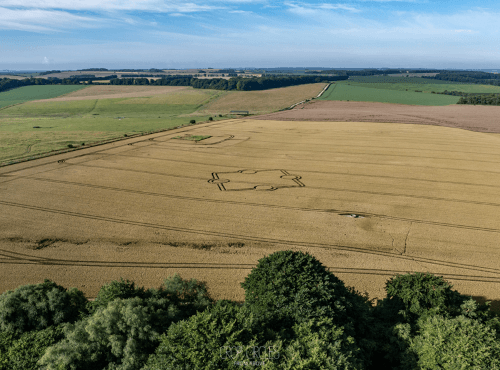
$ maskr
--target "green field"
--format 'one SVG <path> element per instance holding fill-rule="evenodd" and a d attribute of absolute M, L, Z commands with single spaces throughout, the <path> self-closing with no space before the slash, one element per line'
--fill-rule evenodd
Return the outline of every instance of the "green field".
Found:
<path fill-rule="evenodd" d="M 339 83 L 354 86 L 382 89 L 415 92 L 413 91 L 418 90 L 426 93 L 450 91 L 457 91 L 467 93 L 500 93 L 500 86 L 473 84 L 456 83 L 448 81 L 444 81 L 420 78 L 411 78 L 389 77 L 373 76 L 375 77 L 352 77 L 348 80 L 339 82 Z"/>
<path fill-rule="evenodd" d="M 445 81 L 433 79 L 417 77 L 407 77 L 385 76 L 350 76 L 348 82 L 377 83 L 390 83 L 403 84 L 407 83 L 414 84 L 440 84 L 444 82 L 450 84 L 462 84 L 459 82 Z"/>
<path fill-rule="evenodd" d="M 51 151 L 68 148 L 68 145 L 79 147 L 104 140 L 175 127 L 189 124 L 189 120 L 204 121 L 210 116 L 195 113 L 199 108 L 220 95 L 220 91 L 210 90 L 195 91 L 187 90 L 180 92 L 147 98 L 94 99 L 87 100 L 38 102 L 28 102 L 0 110 L 0 162 L 11 162 L 22 158 L 34 156 Z"/>
<path fill-rule="evenodd" d="M 401 104 L 438 106 L 454 104 L 458 103 L 459 97 L 412 91 L 406 91 L 406 87 L 403 87 L 405 90 L 359 86 L 356 84 L 350 84 L 350 81 L 343 81 L 339 83 L 332 84 L 324 94 L 318 99 L 323 100 L 354 101 L 381 102 Z"/>
<path fill-rule="evenodd" d="M 35 85 L 33 86 L 25 86 L 0 93 L 0 109 L 10 105 L 17 104 L 29 101 L 43 99 L 48 99 L 53 98 L 79 90 L 89 86 L 69 85 Z"/>

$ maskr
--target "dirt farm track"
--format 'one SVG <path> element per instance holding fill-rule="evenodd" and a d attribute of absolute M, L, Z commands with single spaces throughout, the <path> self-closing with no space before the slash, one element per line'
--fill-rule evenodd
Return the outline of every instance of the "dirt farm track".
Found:
<path fill-rule="evenodd" d="M 133 280 L 140 286 L 159 286 L 165 277 L 177 272 L 183 277 L 206 281 L 213 297 L 243 300 L 243 291 L 239 284 L 262 257 L 280 249 L 307 250 L 348 284 L 373 297 L 383 298 L 386 279 L 398 273 L 428 271 L 445 277 L 462 293 L 494 301 L 497 306 L 500 300 L 500 135 L 441 126 L 384 122 L 327 122 L 301 121 L 278 121 L 285 118 L 277 114 L 263 119 L 237 119 L 196 125 L 0 168 L 0 291 L 49 278 L 66 287 L 75 286 L 93 298 L 102 284 L 121 277 Z M 185 134 L 212 136 L 198 143 L 174 138 Z"/>

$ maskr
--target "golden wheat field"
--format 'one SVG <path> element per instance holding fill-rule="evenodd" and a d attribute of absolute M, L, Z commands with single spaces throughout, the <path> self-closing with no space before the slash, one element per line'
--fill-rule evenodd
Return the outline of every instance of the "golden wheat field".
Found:
<path fill-rule="evenodd" d="M 211 294 L 216 298 L 243 300 L 243 290 L 239 284 L 262 257 L 280 249 L 308 251 L 349 285 L 373 298 L 383 298 L 385 281 L 395 274 L 416 271 L 425 271 L 444 276 L 462 293 L 495 301 L 500 300 L 499 242 L 500 238 L 500 167 L 500 135 L 438 126 L 392 123 L 286 121 L 235 119 L 196 125 L 0 168 L 0 291 L 49 278 L 64 286 L 76 286 L 92 299 L 102 284 L 123 277 L 147 287 L 159 286 L 164 278 L 175 273 L 207 282 Z M 186 134 L 211 137 L 197 142 L 175 138 Z"/>

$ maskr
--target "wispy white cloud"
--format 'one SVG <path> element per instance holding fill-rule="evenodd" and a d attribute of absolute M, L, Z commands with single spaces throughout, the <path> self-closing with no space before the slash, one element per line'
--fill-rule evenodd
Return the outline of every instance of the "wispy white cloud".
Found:
<path fill-rule="evenodd" d="M 286 1 L 283 5 L 287 6 L 289 11 L 296 14 L 301 15 L 311 15 L 320 14 L 325 11 L 336 11 L 341 10 L 353 12 L 359 12 L 359 9 L 350 5 L 337 3 L 338 4 L 326 3 L 320 3 L 312 4 L 314 3 L 296 2 L 292 2 Z"/>
<path fill-rule="evenodd" d="M 35 9 L 60 9 L 78 11 L 92 11 L 96 12 L 103 11 L 138 11 L 161 12 L 165 13 L 174 12 L 186 13 L 208 11 L 221 8 L 221 6 L 215 5 L 210 5 L 198 4 L 190 2 L 165 1 L 151 0 L 138 1 L 128 0 L 75 0 L 71 1 L 61 0 L 35 0 L 31 1 L 21 0 L 6 0 L 1 2 L 3 6 L 8 7 Z"/>
<path fill-rule="evenodd" d="M 210 2 L 202 1 L 198 3 L 186 1 L 160 0 L 74 0 L 70 1 L 66 0 L 2 0 L 2 6 L 7 7 L 39 9 L 59 9 L 81 11 L 115 11 L 119 10 L 128 11 L 140 11 L 163 12 L 167 13 L 172 12 L 184 13 L 210 11 L 223 8 L 222 2 Z"/>
<path fill-rule="evenodd" d="M 30 31 L 41 32 L 54 31 L 62 29 L 95 27 L 105 20 L 92 17 L 76 15 L 65 11 L 53 10 L 29 9 L 11 9 L 0 7 L 0 29 L 4 29 Z"/>

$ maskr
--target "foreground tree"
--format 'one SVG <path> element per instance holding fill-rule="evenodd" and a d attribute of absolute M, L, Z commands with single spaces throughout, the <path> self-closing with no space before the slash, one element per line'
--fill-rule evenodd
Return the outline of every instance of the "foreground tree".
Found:
<path fill-rule="evenodd" d="M 405 369 L 411 368 L 408 358 L 403 355 L 409 351 L 410 339 L 416 337 L 421 329 L 419 325 L 427 319 L 438 316 L 448 319 L 452 319 L 463 316 L 485 325 L 495 332 L 500 332 L 499 320 L 489 309 L 489 304 L 477 304 L 472 298 L 462 295 L 453 289 L 452 285 L 441 277 L 428 273 L 418 273 L 398 275 L 388 280 L 386 284 L 387 297 L 380 301 L 372 310 L 375 318 L 374 329 L 376 335 L 378 346 L 375 362 L 379 365 L 396 369 L 400 368 Z M 418 359 L 418 354 L 410 358 Z M 403 357 L 406 364 L 402 365 Z"/>
<path fill-rule="evenodd" d="M 132 282 L 123 280 L 113 282 L 102 287 L 95 302 L 91 307 L 92 315 L 72 325 L 67 325 L 65 339 L 48 349 L 40 361 L 46 370 L 77 369 L 115 369 L 132 370 L 139 369 L 159 344 L 160 334 L 164 333 L 172 323 L 185 319 L 210 305 L 212 301 L 208 295 L 205 285 L 194 280 L 182 280 L 177 274 L 165 280 L 160 289 L 150 289 L 136 288 Z"/>
<path fill-rule="evenodd" d="M 352 336 L 364 350 L 363 355 L 368 364 L 371 352 L 375 345 L 371 339 L 371 317 L 370 310 L 371 306 L 367 299 L 352 289 L 346 287 L 344 283 L 324 267 L 317 259 L 307 253 L 288 251 L 279 251 L 260 260 L 258 264 L 245 279 L 241 285 L 245 290 L 245 304 L 273 330 L 279 331 L 283 328 L 291 328 L 296 324 L 319 318 L 331 318 L 334 326 L 343 329 L 348 336 Z"/>
<path fill-rule="evenodd" d="M 75 288 L 67 289 L 49 280 L 45 280 L 44 283 L 20 286 L 13 291 L 8 291 L 0 295 L 0 330 L 20 334 L 33 330 L 42 330 L 52 326 L 68 322 L 72 323 L 79 319 L 82 315 L 86 314 L 86 309 L 87 301 L 82 292 Z"/>
<path fill-rule="evenodd" d="M 258 366 L 263 369 L 337 369 L 352 370 L 363 369 L 363 363 L 360 357 L 360 350 L 353 338 L 345 334 L 344 329 L 335 326 L 330 318 L 313 319 L 296 324 L 288 330 L 277 332 L 265 327 L 248 308 L 228 301 L 219 301 L 216 305 L 188 319 L 172 325 L 166 334 L 162 336 L 160 344 L 154 354 L 150 356 L 144 370 L 189 369 L 220 370 L 237 368 L 241 366 Z"/>
<path fill-rule="evenodd" d="M 0 370 L 36 370 L 41 369 L 37 363 L 39 359 L 43 356 L 47 348 L 57 343 L 65 337 L 63 331 L 65 324 L 57 326 L 52 326 L 39 331 L 33 331 L 27 332 L 18 336 L 5 333 L 0 333 Z"/>
<path fill-rule="evenodd" d="M 401 370 L 464 369 L 500 369 L 500 339 L 492 328 L 476 320 L 461 315 L 454 318 L 447 318 L 440 315 L 421 318 L 418 322 L 419 334 L 411 338 L 409 328 L 402 323 L 397 329 L 401 339 L 407 343 L 407 349 L 402 353 Z"/>

